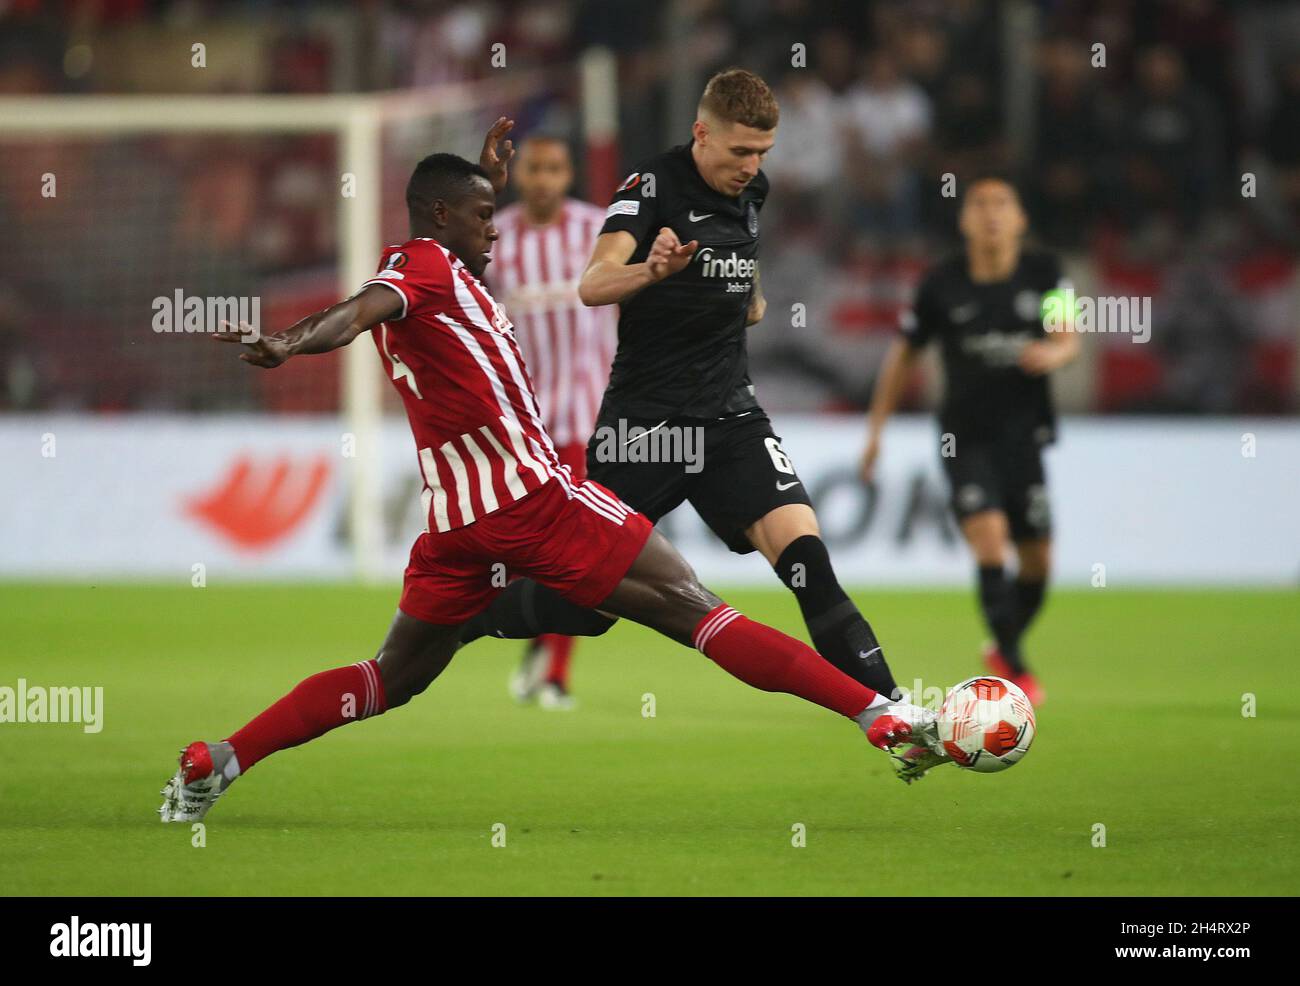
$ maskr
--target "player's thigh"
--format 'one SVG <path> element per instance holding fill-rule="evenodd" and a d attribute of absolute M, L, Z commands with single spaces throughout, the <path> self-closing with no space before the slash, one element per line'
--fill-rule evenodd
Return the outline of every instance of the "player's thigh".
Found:
<path fill-rule="evenodd" d="M 398 706 L 425 690 L 450 662 L 459 641 L 461 626 L 430 623 L 407 614 L 399 609 L 376 656 L 388 706 Z"/>
<path fill-rule="evenodd" d="M 990 442 L 979 441 L 958 437 L 951 454 L 941 454 L 940 461 L 950 488 L 950 507 L 960 526 L 965 530 L 967 519 L 986 513 L 1003 511 L 1001 478 L 997 448 Z"/>
<path fill-rule="evenodd" d="M 575 605 L 608 613 L 601 604 L 632 567 L 654 528 L 648 518 L 636 511 L 599 483 L 591 480 L 567 487 L 554 481 L 530 497 L 531 507 L 524 526 L 519 527 L 509 554 L 511 574 L 526 576 L 558 593 Z"/>
<path fill-rule="evenodd" d="M 1009 526 L 1006 514 L 1000 510 L 983 510 L 966 516 L 961 519 L 961 530 L 977 563 L 982 566 L 1001 565 L 1005 562 L 1006 545 L 1009 537 Z"/>
<path fill-rule="evenodd" d="M 780 556 L 793 541 L 807 535 L 820 535 L 819 526 L 815 513 L 809 504 L 796 503 L 780 506 L 769 512 L 748 528 L 745 533 L 750 542 L 771 565 L 775 565 Z"/>
<path fill-rule="evenodd" d="M 694 478 L 687 498 L 707 525 L 733 552 L 744 554 L 758 549 L 773 563 L 790 540 L 805 533 L 816 533 L 816 520 L 806 488 L 765 414 L 756 411 L 752 415 L 708 427 L 702 471 Z M 762 543 L 753 539 L 750 532 L 761 524 Z"/>
<path fill-rule="evenodd" d="M 1045 471 L 1040 448 L 1029 440 L 1010 445 L 1002 450 L 998 464 L 999 481 L 1002 492 L 1002 504 L 1009 521 L 1010 535 L 1015 542 L 1043 541 L 1050 538 L 1052 531 L 1052 519 Z"/>
<path fill-rule="evenodd" d="M 1019 540 L 1015 542 L 1018 561 L 1018 574 L 1021 579 L 1028 581 L 1047 581 L 1051 567 L 1051 538 L 1045 537 Z"/>
<path fill-rule="evenodd" d="M 624 423 L 624 427 L 618 428 L 618 418 L 599 425 L 586 449 L 586 476 L 614 494 L 623 502 L 655 523 L 682 503 L 686 497 L 688 478 L 684 463 L 667 461 L 648 461 L 644 448 L 636 443 L 652 441 L 648 436 L 629 444 L 626 438 L 629 428 L 642 427 L 639 422 Z"/>
<path fill-rule="evenodd" d="M 507 511 L 518 520 L 528 515 L 520 501 L 507 510 L 492 513 L 473 524 L 449 531 L 421 534 L 413 546 L 404 576 L 399 608 L 402 612 L 425 623 L 442 626 L 460 625 L 484 610 L 503 589 L 507 581 L 510 538 L 501 543 L 498 537 L 503 526 L 508 527 Z"/>
<path fill-rule="evenodd" d="M 620 582 L 600 605 L 600 609 L 647 626 L 683 644 L 690 645 L 693 632 L 703 618 L 721 603 L 720 599 L 700 583 L 691 567 L 672 544 L 657 531 L 652 531 L 643 548 Z"/>

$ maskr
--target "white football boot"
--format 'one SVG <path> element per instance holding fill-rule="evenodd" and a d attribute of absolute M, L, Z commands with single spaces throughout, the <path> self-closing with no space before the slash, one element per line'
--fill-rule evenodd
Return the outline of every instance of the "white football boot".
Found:
<path fill-rule="evenodd" d="M 548 660 L 543 648 L 538 641 L 534 640 L 530 644 L 518 669 L 512 674 L 508 684 L 508 689 L 512 698 L 520 704 L 527 704 L 536 699 L 548 664 Z"/>
<path fill-rule="evenodd" d="M 158 810 L 162 822 L 196 822 L 201 820 L 238 775 L 238 767 L 233 750 L 227 743 L 213 744 L 197 741 L 182 750 L 177 772 L 161 791 L 164 801 Z"/>
<path fill-rule="evenodd" d="M 919 779 L 931 769 L 951 761 L 938 737 L 937 728 L 938 714 L 923 707 L 905 703 L 895 703 L 871 711 L 875 716 L 864 728 L 868 740 L 873 745 L 889 753 L 894 762 L 896 775 L 907 784 Z"/>
<path fill-rule="evenodd" d="M 575 699 L 570 695 L 565 686 L 556 682 L 548 681 L 542 685 L 538 694 L 539 704 L 541 708 L 552 711 L 571 711 L 575 709 L 577 704 Z"/>

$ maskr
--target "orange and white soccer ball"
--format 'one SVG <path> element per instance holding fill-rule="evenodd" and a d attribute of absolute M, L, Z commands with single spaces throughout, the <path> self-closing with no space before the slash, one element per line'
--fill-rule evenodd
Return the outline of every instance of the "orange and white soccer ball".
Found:
<path fill-rule="evenodd" d="M 1009 768 L 1022 759 L 1033 741 L 1036 730 L 1034 710 L 1024 691 L 1007 679 L 986 675 L 963 681 L 950 690 L 939 712 L 937 728 L 944 749 L 959 767 L 980 772 L 995 772 Z"/>

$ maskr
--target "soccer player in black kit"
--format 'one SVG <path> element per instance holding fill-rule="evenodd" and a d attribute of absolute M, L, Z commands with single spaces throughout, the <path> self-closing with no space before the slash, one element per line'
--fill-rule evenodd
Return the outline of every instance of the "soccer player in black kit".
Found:
<path fill-rule="evenodd" d="M 898 402 L 917 354 L 931 341 L 939 343 L 947 387 L 939 414 L 942 463 L 951 485 L 952 507 L 978 566 L 979 602 L 995 642 L 984 652 L 988 669 L 1019 684 L 1036 706 L 1043 700 L 1043 690 L 1025 663 L 1020 639 L 1043 603 L 1050 565 L 1051 519 L 1041 451 L 1056 438 L 1056 421 L 1047 375 L 1076 357 L 1079 340 L 1064 317 L 1058 332 L 1044 329 L 1044 295 L 1069 288 L 1054 254 L 1021 246 L 1028 221 L 1013 184 L 999 177 L 980 177 L 967 186 L 958 218 L 966 249 L 938 264 L 921 280 L 912 309 L 903 316 L 900 337 L 888 352 L 873 396 L 862 475 L 870 482 L 880 448 L 882 428 Z M 1005 571 L 1008 541 L 1014 544 L 1018 563 L 1014 580 Z"/>
<path fill-rule="evenodd" d="M 817 651 L 846 674 L 882 694 L 898 697 L 897 687 L 872 629 L 837 581 L 806 490 L 759 403 L 747 371 L 746 331 L 764 316 L 758 269 L 759 215 L 769 190 L 760 162 L 774 143 L 779 111 L 771 91 L 760 77 L 739 68 L 716 74 L 706 85 L 690 141 L 644 162 L 617 190 L 578 292 L 586 306 L 620 304 L 618 349 L 587 456 L 588 474 L 654 522 L 686 501 L 735 553 L 760 552 L 795 595 Z M 604 633 L 614 619 L 576 606 L 530 580 L 520 579 L 466 627 L 465 641 L 484 635 L 514 638 L 549 632 L 585 635 Z M 702 437 L 702 457 L 694 470 L 679 461 L 645 461 L 631 446 L 687 429 Z M 909 781 L 946 758 L 915 737 L 900 761 L 900 776 Z M 901 723 L 897 746 L 905 746 L 907 726 Z"/>

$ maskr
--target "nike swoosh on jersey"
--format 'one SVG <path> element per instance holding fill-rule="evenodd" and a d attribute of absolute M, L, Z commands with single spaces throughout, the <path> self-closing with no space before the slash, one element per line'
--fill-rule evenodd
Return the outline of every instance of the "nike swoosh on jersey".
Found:
<path fill-rule="evenodd" d="M 711 217 L 715 214 L 710 213 L 697 216 L 692 209 L 688 214 L 689 221 L 694 222 L 698 222 Z"/>
<path fill-rule="evenodd" d="M 784 484 L 778 481 L 776 487 L 778 491 L 784 491 L 789 489 L 796 485 L 800 485 L 800 481 L 794 481 Z"/>

